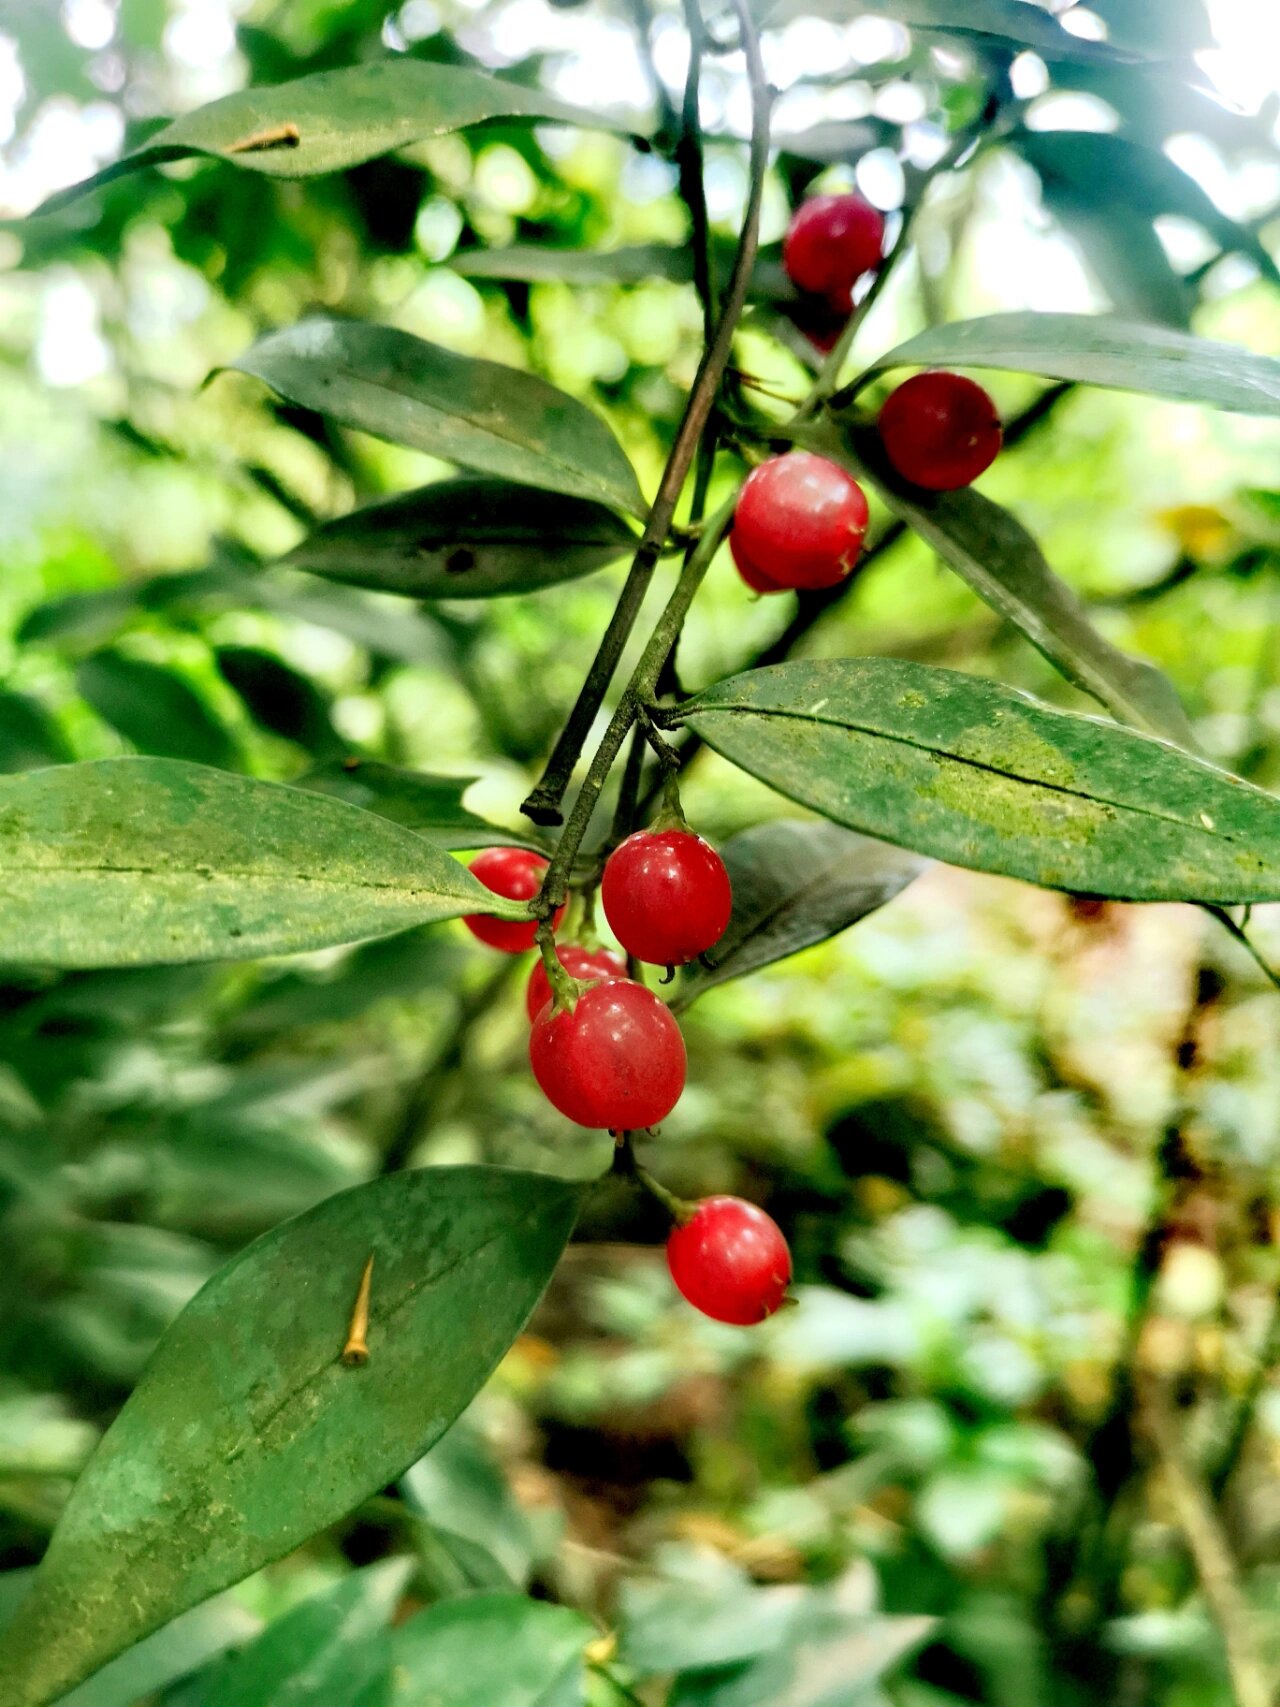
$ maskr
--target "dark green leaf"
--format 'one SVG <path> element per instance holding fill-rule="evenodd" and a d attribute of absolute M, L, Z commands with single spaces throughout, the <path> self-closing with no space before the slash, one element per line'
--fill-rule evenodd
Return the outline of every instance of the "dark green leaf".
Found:
<path fill-rule="evenodd" d="M 337 1195 L 251 1244 L 205 1286 L 164 1336 L 145 1373 L 72 1493 L 31 1592 L 0 1646 L 0 1702 L 5 1707 L 39 1707 L 169 1618 L 290 1550 L 404 1472 L 459 1414 L 516 1336 L 546 1283 L 576 1216 L 578 1188 L 543 1176 L 463 1166 L 393 1174 Z M 370 1253 L 375 1255 L 367 1364 L 347 1369 L 340 1356 L 360 1274 Z M 402 1628 L 406 1664 L 431 1668 L 436 1650 L 406 1635 Z M 515 1700 L 500 1690 L 476 1701 Z"/>
<path fill-rule="evenodd" d="M 1118 236 L 1162 215 L 1176 215 L 1202 226 L 1226 252 L 1245 252 L 1273 282 L 1280 282 L 1274 263 L 1255 235 L 1222 212 L 1207 192 L 1164 153 L 1108 131 L 1027 131 L 1018 131 L 1009 143 L 1035 169 L 1050 192 L 1080 201 L 1113 223 Z M 1114 193 L 1116 183 L 1124 183 L 1123 205 L 1118 205 Z"/>
<path fill-rule="evenodd" d="M 918 875 L 925 863 L 919 857 L 829 823 L 783 819 L 757 826 L 729 839 L 720 849 L 733 887 L 733 911 L 726 931 L 705 957 L 711 968 L 695 963 L 685 970 L 676 1007 L 682 1010 L 705 991 L 731 979 L 748 974 L 835 935 L 892 899 Z"/>
<path fill-rule="evenodd" d="M 417 772 L 374 761 L 347 761 L 317 768 L 298 779 L 293 786 L 331 795 L 409 828 L 450 850 L 512 845 L 540 849 L 542 844 L 519 831 L 511 831 L 491 824 L 462 807 L 462 799 L 476 779 Z"/>
<path fill-rule="evenodd" d="M 865 371 L 859 382 L 898 366 L 952 366 L 1004 369 L 1038 374 L 1048 378 L 1147 393 L 1179 401 L 1207 403 L 1225 410 L 1280 416 L 1280 362 L 1228 344 L 1192 337 L 1169 329 L 1103 316 L 1049 313 L 1011 312 L 933 327 L 895 348 Z"/>
<path fill-rule="evenodd" d="M 532 374 L 483 360 L 462 356 L 391 327 L 314 318 L 261 339 L 232 366 L 264 381 L 290 402 L 319 411 L 345 425 L 503 479 L 590 499 L 642 517 L 646 510 L 633 468 L 607 425 L 587 407 Z"/>
<path fill-rule="evenodd" d="M 1062 674 L 1122 720 L 1184 746 L 1195 746 L 1191 728 L 1173 685 L 1155 666 L 1121 652 L 1096 630 L 1076 593 L 1054 574 L 1034 538 L 1013 515 L 971 488 L 934 494 L 905 486 L 888 466 L 875 430 L 854 433 L 855 471 L 872 479 L 889 508 L 912 527 L 990 606 L 1019 630 Z"/>
<path fill-rule="evenodd" d="M 1042 196 L 1046 209 L 1079 246 L 1088 265 L 1116 313 L 1189 331 L 1191 313 L 1196 301 L 1196 289 L 1175 271 L 1153 226 L 1118 208 L 1105 183 L 1099 183 L 1093 195 L 1077 191 L 1055 179 L 1042 181 Z"/>
<path fill-rule="evenodd" d="M 168 668 L 113 651 L 102 651 L 83 659 L 76 671 L 76 685 L 83 697 L 103 719 L 143 753 L 224 768 L 235 766 L 237 755 L 232 738 L 196 690 L 184 678 Z"/>
<path fill-rule="evenodd" d="M 409 1560 L 396 1559 L 349 1575 L 324 1592 L 312 1596 L 275 1621 L 252 1643 L 219 1669 L 202 1696 L 201 1707 L 323 1707 L 351 1702 L 390 1669 L 391 1656 L 388 1626 L 412 1568 Z"/>
<path fill-rule="evenodd" d="M 719 682 L 679 708 L 674 720 L 693 728 L 716 751 L 789 797 L 848 826 L 954 864 L 1021 878 L 1043 886 L 1123 899 L 1240 903 L 1280 899 L 1280 800 L 1156 739 L 1102 721 L 1062 712 L 991 682 L 892 658 L 781 664 Z"/>
<path fill-rule="evenodd" d="M 464 478 L 439 482 L 326 523 L 280 560 L 286 565 L 351 585 L 420 598 L 484 598 L 526 592 L 580 577 L 635 550 L 636 535 L 613 511 L 599 503 L 490 478 Z"/>
<path fill-rule="evenodd" d="M 406 56 L 323 72 L 271 87 L 240 91 L 208 104 L 162 128 L 146 144 L 89 178 L 49 198 L 38 211 L 46 214 L 135 169 L 196 155 L 216 158 L 259 173 L 293 178 L 337 171 L 422 140 L 500 117 L 550 120 L 593 128 L 622 129 L 620 125 L 540 91 L 455 65 L 432 64 Z"/>
<path fill-rule="evenodd" d="M 347 942 L 477 910 L 518 918 L 523 909 L 490 893 L 442 850 L 383 818 L 308 792 L 164 759 L 117 759 L 57 767 L 0 780 L 0 961 L 79 968 L 238 959 Z"/>
<path fill-rule="evenodd" d="M 393 1637 L 395 1688 L 392 1702 L 401 1707 L 498 1707 L 545 1707 L 556 1688 L 583 1670 L 582 1650 L 598 1633 L 585 1617 L 571 1609 L 513 1594 L 493 1593 L 452 1599 L 427 1609 L 397 1629 Z"/>
<path fill-rule="evenodd" d="M 49 712 L 37 699 L 19 692 L 0 691 L 0 771 L 12 772 L 67 762 L 72 756 L 64 736 Z"/>
<path fill-rule="evenodd" d="M 287 665 L 277 655 L 255 647 L 225 646 L 217 648 L 215 656 L 219 672 L 245 703 L 254 720 L 273 733 L 298 744 L 321 757 L 343 751 L 346 745 L 332 725 L 328 699 L 309 679 Z"/>

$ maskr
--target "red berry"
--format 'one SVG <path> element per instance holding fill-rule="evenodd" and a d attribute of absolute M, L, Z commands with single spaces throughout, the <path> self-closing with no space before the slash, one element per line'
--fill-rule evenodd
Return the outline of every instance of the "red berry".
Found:
<path fill-rule="evenodd" d="M 697 1309 L 716 1321 L 749 1326 L 764 1320 L 780 1307 L 791 1277 L 791 1261 L 787 1243 L 773 1219 L 755 1205 L 735 1197 L 723 1196 L 700 1201 L 690 1219 L 673 1229 L 666 1250 L 670 1272 L 679 1292 Z"/>
<path fill-rule="evenodd" d="M 661 1000 L 645 986 L 626 979 L 610 978 L 589 986 L 568 1012 L 547 1001 L 534 1021 L 530 1038 L 530 1059 L 534 1076 L 549 1101 L 564 1115 L 584 1126 L 624 1131 L 644 1129 L 662 1120 L 671 1111 L 683 1090 L 686 1068 L 685 1047 L 677 1022 Z"/>
<path fill-rule="evenodd" d="M 548 861 L 538 854 L 521 848 L 500 847 L 484 850 L 470 864 L 472 876 L 494 893 L 516 900 L 530 900 L 538 893 Z M 481 942 L 509 953 L 523 952 L 534 945 L 537 926 L 536 920 L 513 921 L 482 914 L 464 915 L 464 923 Z M 556 912 L 554 923 L 558 923 L 564 912 L 563 907 Z"/>
<path fill-rule="evenodd" d="M 814 588 L 836 585 L 850 573 L 861 550 L 870 512 L 859 484 L 836 464 L 806 451 L 794 451 L 767 461 L 752 471 L 744 483 L 736 506 L 731 541 L 736 563 L 747 562 L 757 574 L 785 588 Z"/>
<path fill-rule="evenodd" d="M 728 924 L 732 903 L 731 885 L 724 863 L 709 843 L 689 830 L 639 831 L 627 838 L 607 860 L 601 886 L 601 899 L 606 918 L 624 948 L 641 961 L 662 965 L 683 965 L 717 942 Z"/>
<path fill-rule="evenodd" d="M 576 944 L 557 945 L 556 953 L 561 964 L 573 978 L 586 982 L 612 977 L 627 977 L 627 967 L 624 959 L 612 950 L 603 947 L 591 948 Z M 531 1023 L 551 996 L 550 982 L 540 956 L 531 972 L 526 991 L 526 1007 Z"/>
<path fill-rule="evenodd" d="M 765 575 L 746 557 L 736 537 L 731 533 L 729 539 L 730 551 L 736 568 L 741 578 L 752 591 L 762 595 L 783 593 L 788 589 Z"/>
<path fill-rule="evenodd" d="M 866 273 L 879 266 L 883 256 L 884 218 L 877 209 L 856 193 L 815 196 L 803 202 L 793 216 L 783 244 L 784 269 L 799 291 L 826 298 L 833 309 L 846 315 L 851 312 L 853 286 Z"/>
<path fill-rule="evenodd" d="M 878 425 L 886 456 L 897 473 L 909 483 L 931 490 L 955 490 L 969 485 L 993 463 L 1002 445 L 1002 426 L 993 400 L 980 385 L 956 373 L 937 371 L 918 374 L 897 387 L 881 409 Z"/>

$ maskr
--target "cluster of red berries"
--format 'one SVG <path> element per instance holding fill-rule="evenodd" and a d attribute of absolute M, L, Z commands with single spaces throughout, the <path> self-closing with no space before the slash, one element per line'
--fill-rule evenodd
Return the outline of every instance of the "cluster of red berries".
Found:
<path fill-rule="evenodd" d="M 582 1125 L 624 1132 L 648 1129 L 669 1115 L 685 1086 L 686 1054 L 678 1024 L 667 1006 L 646 985 L 629 977 L 627 964 L 611 949 L 568 943 L 556 948 L 557 959 L 575 984 L 572 1005 L 558 1003 L 541 959 L 531 972 L 526 993 L 532 1071 L 546 1097 L 561 1113 Z M 602 876 L 601 899 L 607 920 L 628 954 L 641 961 L 673 967 L 695 960 L 718 940 L 729 922 L 732 898 L 729 876 L 717 852 L 685 827 L 638 831 L 611 853 Z M 780 1307 L 790 1276 L 790 1257 L 781 1231 L 764 1212 L 737 1198 L 711 1198 L 692 1207 L 670 1236 L 667 1261 L 678 1289 L 697 1309 L 718 1320 L 744 1325 L 760 1321 Z M 492 892 L 527 901 L 537 894 L 548 862 L 532 851 L 508 847 L 486 850 L 471 862 L 471 873 Z M 517 954 L 535 946 L 536 922 L 499 920 L 487 915 L 468 915 L 464 921 L 481 942 Z"/>
<path fill-rule="evenodd" d="M 745 480 L 735 511 L 730 547 L 739 575 L 755 593 L 835 587 L 850 574 L 860 554 L 868 522 L 868 504 L 859 483 L 836 464 L 806 451 L 794 451 L 762 463 Z M 993 400 L 977 383 L 951 372 L 924 372 L 897 386 L 880 411 L 878 427 L 886 459 L 904 481 L 929 491 L 948 491 L 967 486 L 990 466 L 1002 446 L 1002 428 Z M 799 291 L 829 314 L 850 316 L 855 286 L 882 258 L 884 223 L 879 212 L 857 194 L 813 196 L 796 211 L 784 242 L 784 266 Z"/>

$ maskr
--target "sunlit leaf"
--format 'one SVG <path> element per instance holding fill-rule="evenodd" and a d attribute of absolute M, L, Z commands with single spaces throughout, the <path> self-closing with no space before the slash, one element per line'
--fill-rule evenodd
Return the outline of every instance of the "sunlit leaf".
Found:
<path fill-rule="evenodd" d="M 0 1644 L 0 1700 L 4 1707 L 40 1707 L 166 1620 L 292 1549 L 404 1472 L 454 1420 L 517 1334 L 545 1285 L 570 1230 L 579 1198 L 576 1187 L 544 1176 L 463 1166 L 393 1174 L 337 1195 L 252 1243 L 207 1284 L 170 1328 L 71 1496 L 28 1597 Z M 349 1368 L 340 1359 L 357 1285 L 369 1254 L 374 1254 L 368 1362 Z"/>
<path fill-rule="evenodd" d="M 777 665 L 723 680 L 680 707 L 671 720 L 694 729 L 713 749 L 782 793 L 839 823 L 954 864 L 1024 879 L 1043 886 L 1123 899 L 1242 903 L 1280 899 L 1280 800 L 1166 743 L 1107 722 L 1055 710 L 990 681 L 884 657 Z"/>
<path fill-rule="evenodd" d="M 0 779 L 0 960 L 79 968 L 237 959 L 343 943 L 477 910 L 518 918 L 524 909 L 483 889 L 461 864 L 423 838 L 376 815 L 319 795 L 181 762 L 158 759 L 117 759 L 57 767 Z"/>
<path fill-rule="evenodd" d="M 582 1700 L 583 1649 L 599 1632 L 577 1611 L 515 1594 L 490 1593 L 451 1599 L 424 1611 L 398 1628 L 393 1637 L 394 1707 L 497 1707 L 560 1707 L 559 1689 L 576 1677 L 578 1688 L 566 1690 L 565 1700 Z"/>
<path fill-rule="evenodd" d="M 512 831 L 492 824 L 462 806 L 463 797 L 476 779 L 472 777 L 443 776 L 409 770 L 376 761 L 348 760 L 316 768 L 297 780 L 294 786 L 327 794 L 399 823 L 450 850 L 512 845 L 539 849 L 543 845 L 523 831 Z"/>

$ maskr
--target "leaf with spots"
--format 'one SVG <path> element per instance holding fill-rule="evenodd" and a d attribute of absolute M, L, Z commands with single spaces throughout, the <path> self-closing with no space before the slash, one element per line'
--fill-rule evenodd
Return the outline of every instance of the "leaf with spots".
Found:
<path fill-rule="evenodd" d="M 0 778 L 0 961 L 81 969 L 250 958 L 346 943 L 480 910 L 515 919 L 527 915 L 523 905 L 491 894 L 442 849 L 384 817 L 318 794 L 173 760 L 132 758 L 73 764 Z"/>
<path fill-rule="evenodd" d="M 490 478 L 467 477 L 439 482 L 327 522 L 284 556 L 282 564 L 346 584 L 422 599 L 485 598 L 525 593 L 581 577 L 635 550 L 636 536 L 613 510 L 600 503 Z"/>
<path fill-rule="evenodd" d="M 301 1544 L 406 1471 L 458 1416 L 519 1332 L 548 1280 L 577 1215 L 578 1187 L 543 1175 L 459 1166 L 393 1174 L 334 1196 L 255 1241 L 208 1282 L 174 1323 L 71 1494 L 29 1594 L 0 1645 L 0 1707 L 42 1707 L 160 1624 Z M 368 1362 L 348 1369 L 340 1356 L 359 1276 L 373 1252 Z"/>
<path fill-rule="evenodd" d="M 1231 904 L 1280 900 L 1280 800 L 1160 740 L 1097 719 L 1059 711 L 993 682 L 895 659 L 866 658 L 782 664 L 725 679 L 679 707 L 669 721 L 691 728 L 721 755 L 787 796 L 838 823 L 953 864 L 1073 892 L 1123 899 Z"/>
<path fill-rule="evenodd" d="M 285 178 L 299 178 L 342 170 L 411 144 L 497 118 L 525 118 L 619 131 L 623 126 L 543 92 L 458 65 L 433 63 L 402 56 L 313 74 L 280 84 L 235 92 L 180 117 L 157 132 L 150 140 L 94 175 L 50 197 L 37 212 L 51 213 L 93 190 L 138 169 L 195 156 L 213 158 L 249 171 Z"/>
<path fill-rule="evenodd" d="M 461 355 L 392 327 L 316 317 L 261 338 L 232 366 L 263 381 L 290 403 L 325 414 L 343 425 L 501 479 L 586 499 L 643 518 L 646 508 L 634 470 L 608 426 L 592 410 L 535 375 L 485 360 Z"/>

